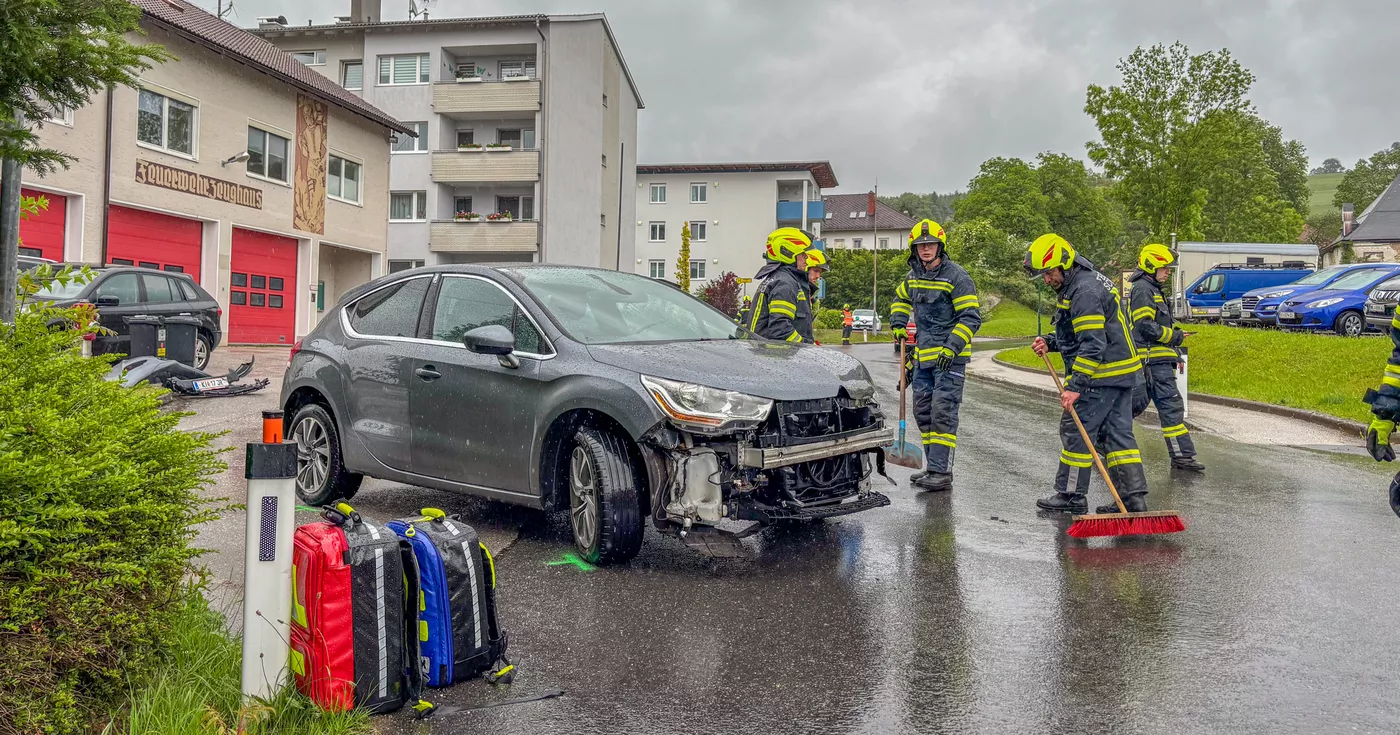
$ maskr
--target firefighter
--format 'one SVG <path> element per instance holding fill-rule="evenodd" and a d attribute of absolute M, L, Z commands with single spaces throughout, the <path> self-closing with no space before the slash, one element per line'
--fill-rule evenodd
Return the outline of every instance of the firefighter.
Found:
<path fill-rule="evenodd" d="M 1119 294 L 1112 281 L 1095 270 L 1092 263 L 1076 254 L 1071 244 L 1057 234 L 1046 234 L 1033 241 L 1022 263 L 1030 276 L 1039 278 L 1058 293 L 1058 308 L 1053 319 L 1054 333 L 1034 339 L 1033 350 L 1039 355 L 1057 351 L 1062 355 L 1068 375 L 1060 401 L 1065 410 L 1059 426 L 1063 446 L 1053 495 L 1036 501 L 1045 510 L 1084 514 L 1087 510 L 1088 473 L 1093 459 L 1068 411 L 1072 405 L 1101 456 L 1128 512 L 1146 511 L 1146 479 L 1133 433 L 1132 392 L 1142 366 L 1120 306 Z M 1096 509 L 1101 513 L 1118 513 L 1117 506 L 1111 503 Z M 1075 488 L 1068 487 L 1072 471 L 1079 470 Z"/>
<path fill-rule="evenodd" d="M 769 234 L 765 256 L 766 263 L 755 276 L 762 282 L 755 295 L 749 318 L 749 328 L 763 338 L 798 343 L 811 341 L 811 317 L 807 293 L 809 285 L 805 274 L 806 254 L 814 239 L 811 234 L 797 228 L 783 227 Z"/>
<path fill-rule="evenodd" d="M 915 225 L 909 234 L 909 271 L 896 289 L 896 297 L 890 308 L 891 325 L 896 339 L 906 340 L 908 320 L 913 319 L 917 329 L 913 372 L 914 414 L 922 435 L 926 470 L 911 477 L 914 487 L 930 491 L 946 491 L 952 488 L 952 470 L 957 440 L 958 412 L 962 399 L 966 365 L 971 355 L 970 346 L 973 335 L 981 325 L 980 306 L 975 285 L 966 271 L 947 256 L 944 229 L 937 223 L 926 218 Z"/>
<path fill-rule="evenodd" d="M 853 315 L 850 304 L 846 302 L 842 309 L 842 345 L 850 346 L 850 338 L 853 327 Z"/>
<path fill-rule="evenodd" d="M 742 324 L 746 324 L 749 320 L 751 309 L 751 301 L 750 297 L 746 296 L 743 299 L 742 305 L 738 313 L 735 318 L 736 323 Z"/>
<path fill-rule="evenodd" d="M 1155 243 L 1144 246 L 1140 252 L 1138 273 L 1134 273 L 1130 301 L 1130 319 L 1135 347 L 1145 362 L 1143 380 L 1135 389 L 1133 412 L 1135 417 L 1144 411 L 1149 401 L 1155 403 L 1173 469 L 1201 472 L 1206 468 L 1195 457 L 1196 453 L 1193 442 L 1184 423 L 1184 401 L 1177 386 L 1176 369 L 1180 356 L 1177 349 L 1184 340 L 1184 332 L 1175 326 L 1171 311 L 1161 289 L 1170 276 L 1170 266 L 1176 259 L 1176 254 L 1164 245 Z"/>
<path fill-rule="evenodd" d="M 805 253 L 806 258 L 807 288 L 806 298 L 807 312 L 805 322 L 808 328 L 802 334 L 803 338 L 819 345 L 814 333 L 815 316 L 819 311 L 819 304 L 816 298 L 820 288 L 819 283 L 828 268 L 828 260 L 824 251 L 816 248 L 809 248 Z M 801 309 L 801 301 L 798 308 Z"/>
<path fill-rule="evenodd" d="M 1396 454 L 1390 443 L 1390 437 L 1400 416 L 1400 310 L 1396 311 L 1388 331 L 1393 348 L 1383 374 L 1379 390 L 1368 390 L 1363 400 L 1370 405 L 1374 417 L 1366 433 L 1367 449 L 1376 461 L 1395 461 Z M 1395 514 L 1400 515 L 1400 473 L 1397 473 L 1391 484 L 1389 492 L 1390 504 Z"/>

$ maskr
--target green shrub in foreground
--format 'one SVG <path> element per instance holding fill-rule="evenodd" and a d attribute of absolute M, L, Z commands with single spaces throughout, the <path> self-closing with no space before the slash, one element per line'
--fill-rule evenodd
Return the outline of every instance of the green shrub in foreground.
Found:
<path fill-rule="evenodd" d="M 177 431 L 179 415 L 160 411 L 160 391 L 151 388 L 129 389 L 103 379 L 109 361 L 79 356 L 77 331 L 52 332 L 45 326 L 57 320 L 86 321 L 82 312 L 22 306 L 13 326 L 0 325 L 0 662 L 0 731 L 22 733 L 88 733 L 124 697 L 129 682 L 141 680 L 168 639 L 185 599 L 184 578 L 197 551 L 188 547 L 198 524 L 216 518 L 216 509 L 200 499 L 197 491 L 224 467 L 210 447 L 212 435 Z M 37 288 L 29 279 L 22 279 L 21 290 Z"/>

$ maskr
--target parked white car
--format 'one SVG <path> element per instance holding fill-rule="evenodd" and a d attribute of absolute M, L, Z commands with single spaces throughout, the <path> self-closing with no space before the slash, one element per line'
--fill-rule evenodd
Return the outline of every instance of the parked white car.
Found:
<path fill-rule="evenodd" d="M 867 309 L 858 309 L 853 311 L 853 329 L 859 331 L 872 331 L 877 332 L 881 330 L 881 320 L 879 316 L 875 311 Z"/>

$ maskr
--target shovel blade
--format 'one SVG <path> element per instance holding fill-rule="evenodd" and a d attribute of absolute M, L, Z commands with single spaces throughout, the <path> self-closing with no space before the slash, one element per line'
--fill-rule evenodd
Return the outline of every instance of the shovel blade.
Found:
<path fill-rule="evenodd" d="M 896 441 L 884 447 L 885 458 L 887 463 L 917 470 L 923 468 L 923 453 L 921 449 L 906 441 Z"/>

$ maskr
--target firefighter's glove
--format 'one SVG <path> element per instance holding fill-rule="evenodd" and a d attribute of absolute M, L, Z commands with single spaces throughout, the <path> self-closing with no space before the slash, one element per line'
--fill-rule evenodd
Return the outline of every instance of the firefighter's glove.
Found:
<path fill-rule="evenodd" d="M 1371 422 L 1366 435 L 1368 451 L 1376 461 L 1394 461 L 1396 457 L 1395 451 L 1390 445 L 1390 436 L 1395 427 L 1395 422 L 1376 418 Z"/>
<path fill-rule="evenodd" d="M 907 338 L 907 329 L 904 327 L 894 327 L 891 332 L 898 341 L 905 341 Z"/>
<path fill-rule="evenodd" d="M 1185 332 L 1180 329 L 1176 329 L 1168 344 L 1169 347 L 1178 347 L 1184 342 L 1185 336 Z"/>
<path fill-rule="evenodd" d="M 937 357 L 933 363 L 933 367 L 936 371 L 941 372 L 947 371 L 952 365 L 954 357 L 952 351 L 946 347 L 941 349 Z"/>

